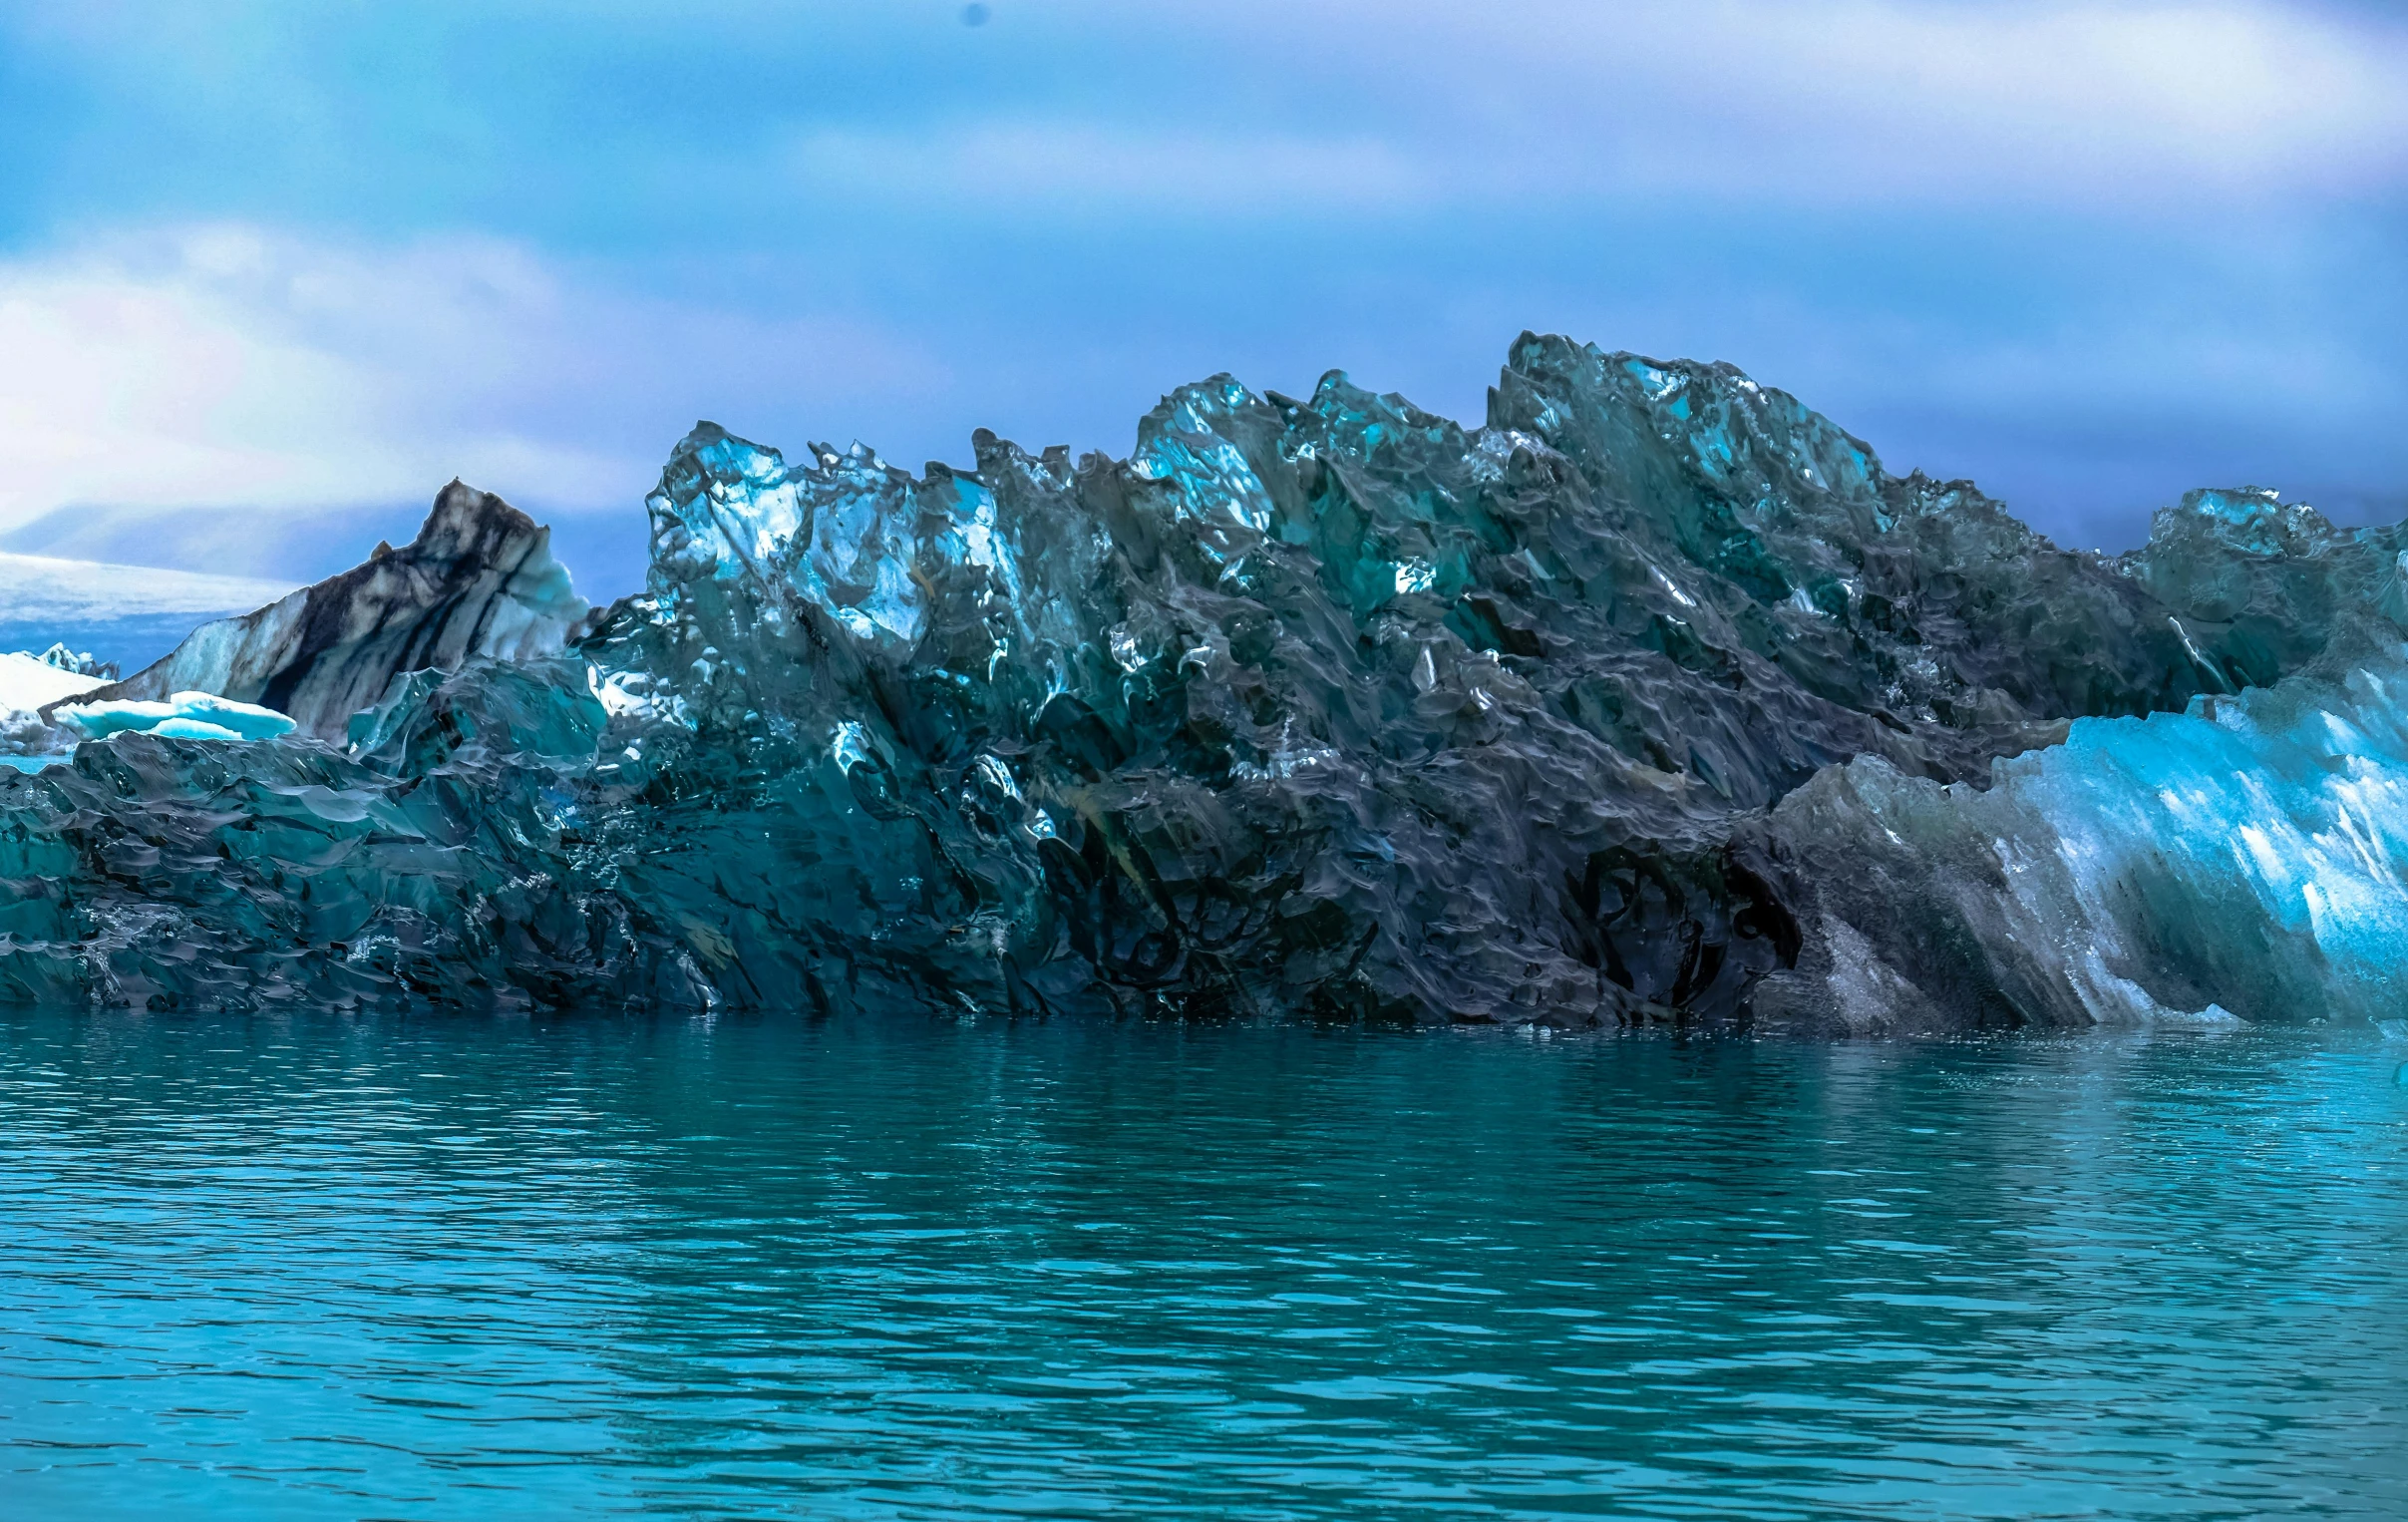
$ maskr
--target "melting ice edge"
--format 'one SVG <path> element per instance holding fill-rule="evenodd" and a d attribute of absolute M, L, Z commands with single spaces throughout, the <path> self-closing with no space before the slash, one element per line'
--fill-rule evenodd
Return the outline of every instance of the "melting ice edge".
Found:
<path fill-rule="evenodd" d="M 1473 430 L 1328 375 L 1308 400 L 1253 394 L 1225 376 L 1179 390 L 1144 419 L 1130 460 L 1029 453 L 979 432 L 973 470 L 896 471 L 860 446 L 787 459 L 704 424 L 677 447 L 654 494 L 648 590 L 588 615 L 531 522 L 456 483 L 417 542 L 244 619 L 210 626 L 101 700 L 159 700 L 190 689 L 291 714 L 296 734 L 238 743 L 125 731 L 36 774 L 0 773 L 0 999 L 170 1007 L 780 1008 L 1729 1026 L 1834 1032 L 2396 1016 L 2392 970 L 2408 961 L 2408 548 L 2401 527 L 2346 530 L 2256 489 L 2193 493 L 2126 557 L 2062 552 L 1966 483 L 1888 475 L 1862 441 L 1728 366 L 1657 362 L 1526 333 Z"/>

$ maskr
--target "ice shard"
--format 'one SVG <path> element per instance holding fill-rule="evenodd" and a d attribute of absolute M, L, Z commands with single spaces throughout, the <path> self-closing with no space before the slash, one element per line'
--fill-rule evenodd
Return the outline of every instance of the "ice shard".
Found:
<path fill-rule="evenodd" d="M 523 597 L 526 639 L 423 638 L 413 630 L 498 627 L 376 593 L 378 558 L 315 608 L 194 646 L 216 683 L 154 680 L 283 706 L 303 733 L 240 745 L 122 733 L 35 777 L 0 777 L 0 982 L 19 996 L 153 1002 L 730 1007 L 1600 1023 L 1711 1022 L 1841 1030 L 2359 1008 L 2338 982 L 2308 1003 L 2256 993 L 2213 959 L 2176 975 L 2223 890 L 2194 874 L 2131 917 L 2071 910 L 2090 878 L 2052 879 L 2017 919 L 1969 845 L 2007 809 L 2025 854 L 2059 853 L 2088 818 L 2150 819 L 2103 778 L 2151 745 L 2266 778 L 2264 795 L 2184 780 L 2202 818 L 2292 805 L 2310 879 L 2367 826 L 2368 801 L 2282 791 L 2269 779 L 2355 763 L 2308 757 L 2292 692 L 2351 693 L 2353 746 L 2384 744 L 2369 697 L 2404 638 L 2400 530 L 2343 531 L 2266 493 L 2195 493 L 2128 558 L 2062 552 L 1967 484 L 1889 474 L 1861 440 L 1727 366 L 1670 363 L 1525 334 L 1473 429 L 1328 375 L 1308 398 L 1253 393 L 1226 376 L 1180 389 L 1143 420 L 1130 459 L 1029 452 L 980 432 L 969 467 L 898 471 L 860 445 L 786 455 L 703 424 L 676 448 L 652 497 L 650 582 L 548 654 L 568 601 Z M 358 625 L 369 636 L 284 643 L 280 628 Z M 2239 700 L 2263 743 L 2232 741 L 2223 706 Z M 2286 960 L 2287 989 L 2340 961 Z"/>

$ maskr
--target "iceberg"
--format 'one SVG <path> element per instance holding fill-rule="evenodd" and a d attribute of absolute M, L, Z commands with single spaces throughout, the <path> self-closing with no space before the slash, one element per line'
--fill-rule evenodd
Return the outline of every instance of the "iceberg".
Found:
<path fill-rule="evenodd" d="M 80 677 L 88 677 L 103 681 L 113 681 L 119 678 L 119 669 L 116 663 L 102 660 L 90 653 L 72 650 L 64 641 L 57 641 L 34 659 L 55 669 Z"/>
<path fill-rule="evenodd" d="M 429 524 L 426 578 L 368 566 L 235 624 L 202 631 L 158 669 L 81 699 L 100 722 L 194 691 L 289 713 L 294 732 L 241 744 L 196 742 L 176 719 L 243 731 L 198 710 L 120 730 L 37 776 L 0 778 L 0 996 L 147 1005 L 754 1008 L 1880 1030 L 2361 1013 L 2394 905 L 2388 695 L 2408 679 L 2401 529 L 2344 530 L 2255 488 L 2192 494 L 2122 558 L 2060 550 L 1967 483 L 1890 474 L 1862 440 L 1728 366 L 1652 360 L 1526 333 L 1472 428 L 1330 374 L 1301 399 L 1216 377 L 1166 396 L 1125 461 L 973 436 L 971 464 L 899 471 L 860 444 L 785 454 L 703 423 L 675 448 L 647 505 L 653 548 L 646 590 L 586 617 L 527 524 L 477 493 L 461 520 L 509 527 L 465 559 Z M 412 586 L 472 586 L 475 610 Z"/>
<path fill-rule="evenodd" d="M 2077 720 L 2063 746 L 1999 762 L 1988 790 L 1907 778 L 1873 757 L 1824 773 L 1783 801 L 1755 833 L 1750 852 L 1802 926 L 1802 956 L 1759 989 L 1755 1013 L 1766 1026 L 1843 1031 L 2293 1019 L 2385 1020 L 2404 1007 L 2397 969 L 2408 961 L 2408 646 L 2395 645 L 2348 663 L 2145 719 Z"/>
<path fill-rule="evenodd" d="M 99 694 L 107 700 L 146 702 L 195 690 L 272 708 L 312 734 L 340 737 L 351 714 L 375 701 L 397 671 L 454 668 L 472 658 L 517 659 L 556 650 L 588 610 L 549 550 L 549 534 L 501 499 L 455 481 L 441 493 L 415 541 L 398 550 L 383 544 L 358 568 L 292 592 L 251 613 L 203 624 L 159 661 Z"/>

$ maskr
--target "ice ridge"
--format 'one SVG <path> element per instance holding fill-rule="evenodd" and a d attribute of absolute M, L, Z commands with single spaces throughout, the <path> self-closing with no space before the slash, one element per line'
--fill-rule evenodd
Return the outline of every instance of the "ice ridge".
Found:
<path fill-rule="evenodd" d="M 37 777 L 0 777 L 1 982 L 17 996 L 147 1003 L 737 1007 L 1632 1023 L 1699 1021 L 1835 1029 L 2064 1022 L 2200 1011 L 2283 1012 L 2223 973 L 2170 974 L 2217 897 L 2209 864 L 2125 919 L 2072 909 L 2097 883 L 2076 873 L 2032 890 L 2054 908 L 1981 918 L 1982 887 L 1934 883 L 1877 857 L 1894 830 L 1914 862 L 1967 862 L 1982 831 L 2062 856 L 2082 819 L 2143 819 L 2103 776 L 2203 749 L 2231 692 L 2284 682 L 2355 694 L 2400 657 L 2400 530 L 2344 531 L 2267 493 L 2194 493 L 2127 558 L 2062 552 L 1967 484 L 1888 474 L 1865 443 L 1728 366 L 1665 362 L 1525 334 L 1472 429 L 1329 374 L 1307 399 L 1253 393 L 1225 375 L 1176 391 L 1142 421 L 1129 459 L 1028 452 L 981 431 L 971 467 L 898 471 L 860 445 L 788 457 L 704 423 L 676 448 L 651 498 L 651 578 L 558 655 L 475 651 L 453 672 L 382 654 L 378 701 L 293 738 L 230 746 L 125 733 Z M 2286 777 L 2301 740 L 2214 754 Z M 2342 839 L 2331 802 L 2300 802 L 2299 840 Z M 2274 799 L 2211 787 L 2193 807 L 2214 813 Z M 2307 732 L 2267 707 L 2252 734 Z M 2346 799 L 2355 830 L 2387 794 Z M 1954 951 L 1910 955 L 1925 929 Z"/>

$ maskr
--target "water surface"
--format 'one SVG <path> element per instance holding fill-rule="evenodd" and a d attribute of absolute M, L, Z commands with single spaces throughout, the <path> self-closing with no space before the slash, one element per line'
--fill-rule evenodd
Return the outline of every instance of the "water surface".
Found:
<path fill-rule="evenodd" d="M 1166 1026 L 199 1017 L 0 1014 L 0 1514 L 45 1518 L 1053 1517 L 2396 1517 L 2408 1513 L 2408 1104 L 2399 1045 L 2368 1031 L 1844 1047 Z"/>

